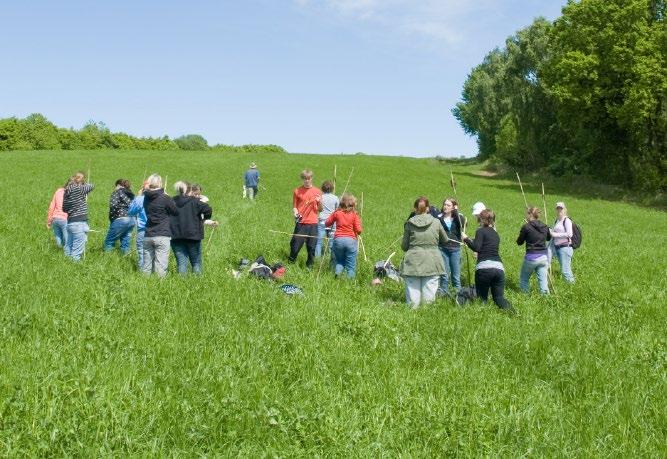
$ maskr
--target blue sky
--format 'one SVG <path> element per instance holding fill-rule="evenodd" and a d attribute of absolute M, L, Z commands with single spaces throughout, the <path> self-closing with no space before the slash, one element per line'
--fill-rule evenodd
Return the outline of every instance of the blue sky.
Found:
<path fill-rule="evenodd" d="M 143 136 L 202 134 L 212 144 L 277 143 L 292 152 L 384 154 L 418 156 L 470 156 L 476 154 L 476 142 L 464 134 L 451 114 L 468 73 L 494 47 L 501 46 L 507 36 L 531 23 L 536 16 L 556 19 L 566 0 L 341 0 L 133 1 L 117 0 L 112 2 L 17 0 L 3 3 L 0 38 L 3 60 L 0 84 L 0 117 L 25 116 L 38 111 L 59 126 L 80 128 L 89 120 L 102 121 L 112 130 Z"/>

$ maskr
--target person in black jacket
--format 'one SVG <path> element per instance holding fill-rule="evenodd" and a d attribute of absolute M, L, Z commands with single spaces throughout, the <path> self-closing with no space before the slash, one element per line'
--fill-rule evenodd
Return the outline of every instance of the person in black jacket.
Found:
<path fill-rule="evenodd" d="M 120 244 L 121 252 L 125 255 L 129 254 L 132 233 L 135 223 L 134 219 L 128 216 L 128 210 L 131 203 L 134 198 L 129 181 L 125 179 L 118 179 L 115 183 L 115 188 L 110 197 L 109 206 L 109 215 L 110 225 L 104 243 L 104 251 L 111 251 L 115 248 L 116 241 L 120 240 Z"/>
<path fill-rule="evenodd" d="M 440 249 L 446 269 L 446 273 L 440 277 L 439 281 L 438 294 L 443 297 L 448 294 L 450 278 L 454 289 L 454 296 L 461 288 L 461 280 L 460 276 L 461 270 L 461 235 L 465 227 L 466 219 L 458 210 L 458 202 L 453 198 L 449 197 L 444 200 L 441 211 L 437 217 L 442 225 L 450 241 L 445 246 L 441 246 Z"/>
<path fill-rule="evenodd" d="M 495 221 L 495 214 L 489 209 L 484 209 L 479 214 L 478 218 L 481 226 L 477 230 L 474 239 L 470 239 L 466 234 L 462 234 L 463 240 L 477 255 L 477 262 L 475 274 L 475 280 L 477 296 L 485 302 L 488 300 L 488 291 L 491 290 L 494 303 L 503 310 L 513 311 L 510 302 L 504 297 L 505 275 L 503 263 L 499 255 L 500 238 L 494 227 Z"/>
<path fill-rule="evenodd" d="M 175 204 L 179 211 L 177 215 L 171 217 L 170 222 L 172 234 L 171 247 L 175 255 L 178 273 L 185 276 L 188 272 L 188 262 L 191 266 L 193 274 L 202 274 L 202 255 L 201 242 L 204 238 L 204 221 L 210 219 L 212 215 L 212 208 L 200 199 L 201 187 L 195 184 L 191 185 L 180 181 L 175 184 L 175 189 L 179 194 L 174 199 Z"/>
<path fill-rule="evenodd" d="M 539 220 L 540 213 L 540 209 L 536 207 L 529 207 L 526 212 L 527 223 L 522 226 L 517 241 L 518 245 L 526 244 L 526 252 L 520 273 L 520 289 L 528 294 L 529 288 L 529 280 L 534 271 L 537 276 L 541 293 L 546 295 L 549 294 L 548 283 L 548 265 L 547 246 L 546 241 L 551 240 L 549 228 Z"/>
<path fill-rule="evenodd" d="M 149 275 L 154 272 L 160 277 L 164 277 L 167 272 L 169 256 L 170 240 L 172 235 L 170 224 L 170 215 L 178 215 L 179 212 L 172 198 L 167 195 L 162 187 L 162 178 L 157 174 L 153 174 L 147 179 L 148 187 L 144 194 L 144 207 L 147 218 L 145 234 L 143 245 L 143 262 L 142 273 Z"/>

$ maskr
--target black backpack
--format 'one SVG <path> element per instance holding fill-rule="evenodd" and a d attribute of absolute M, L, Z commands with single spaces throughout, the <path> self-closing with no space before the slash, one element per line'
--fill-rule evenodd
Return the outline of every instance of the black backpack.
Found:
<path fill-rule="evenodd" d="M 569 217 L 565 217 L 565 219 L 569 219 L 571 221 L 572 229 L 572 237 L 570 240 L 570 244 L 573 249 L 577 249 L 581 246 L 582 240 L 582 233 L 580 227 Z M 559 221 L 555 220 L 554 226 Z"/>

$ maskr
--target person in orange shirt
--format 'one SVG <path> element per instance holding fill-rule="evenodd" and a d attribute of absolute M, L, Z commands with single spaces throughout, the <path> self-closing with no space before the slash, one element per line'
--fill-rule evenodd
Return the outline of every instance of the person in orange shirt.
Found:
<path fill-rule="evenodd" d="M 63 187 L 58 188 L 55 192 L 49 205 L 47 217 L 47 228 L 52 229 L 55 237 L 56 244 L 60 249 L 67 245 L 68 237 L 67 228 L 67 213 L 62 210 L 62 206 L 65 189 L 71 182 L 71 177 Z"/>
<path fill-rule="evenodd" d="M 306 263 L 306 268 L 312 268 L 314 261 L 315 249 L 317 241 L 317 236 L 318 216 L 321 209 L 321 192 L 319 188 L 313 186 L 313 172 L 309 170 L 303 170 L 300 176 L 303 181 L 303 185 L 295 189 L 293 193 L 293 213 L 295 220 L 295 226 L 290 244 L 290 254 L 287 260 L 292 263 L 296 261 L 297 255 L 305 242 L 308 255 Z"/>
<path fill-rule="evenodd" d="M 333 250 L 336 262 L 335 269 L 336 276 L 340 275 L 345 268 L 348 278 L 354 278 L 356 269 L 356 262 L 358 251 L 358 244 L 357 237 L 362 231 L 361 221 L 359 216 L 356 212 L 356 198 L 352 195 L 347 193 L 342 196 L 339 208 L 326 220 L 325 225 L 330 226 L 336 223 L 336 230 L 334 235 Z"/>

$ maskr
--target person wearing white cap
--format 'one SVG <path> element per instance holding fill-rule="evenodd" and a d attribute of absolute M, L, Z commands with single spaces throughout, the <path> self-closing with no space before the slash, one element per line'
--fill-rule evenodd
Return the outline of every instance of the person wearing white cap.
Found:
<path fill-rule="evenodd" d="M 258 191 L 258 183 L 260 178 L 260 174 L 258 170 L 255 162 L 252 162 L 249 169 L 245 172 L 244 177 L 244 181 L 245 191 L 244 196 L 248 196 L 249 199 L 254 200 L 257 195 Z"/>
<path fill-rule="evenodd" d="M 479 217 L 480 213 L 487 208 L 486 207 L 483 202 L 476 202 L 472 207 L 472 215 L 476 217 Z"/>
<path fill-rule="evenodd" d="M 562 275 L 566 282 L 574 284 L 575 280 L 571 267 L 571 263 L 573 255 L 573 248 L 571 242 L 573 234 L 572 220 L 567 216 L 567 209 L 564 202 L 556 202 L 557 219 L 551 232 L 552 240 L 552 246 L 560 265 Z"/>

